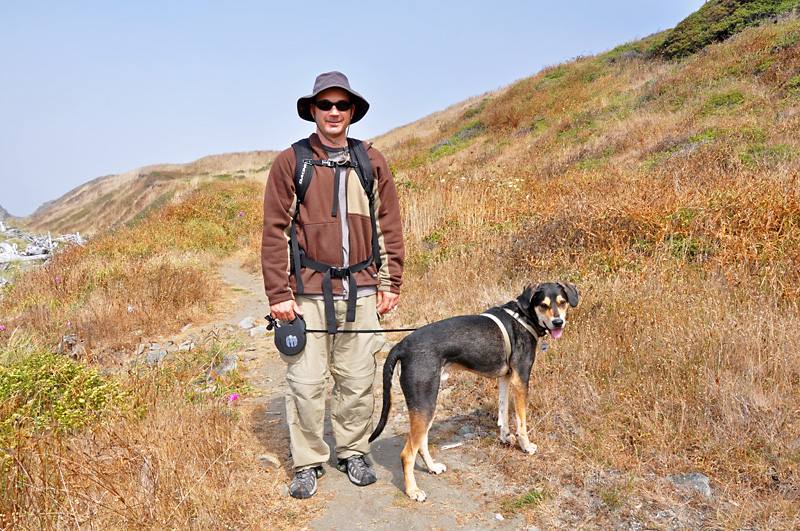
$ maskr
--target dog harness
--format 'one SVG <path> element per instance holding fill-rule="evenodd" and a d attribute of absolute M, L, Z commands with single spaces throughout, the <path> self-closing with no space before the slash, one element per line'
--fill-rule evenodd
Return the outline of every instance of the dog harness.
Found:
<path fill-rule="evenodd" d="M 503 308 L 506 312 L 516 320 L 534 336 L 535 339 L 543 335 L 536 332 L 532 326 L 528 323 L 526 318 L 520 314 L 511 310 L 507 308 Z"/>
<path fill-rule="evenodd" d="M 494 315 L 487 313 L 482 313 L 481 315 L 489 318 L 495 322 L 498 326 L 501 332 L 504 341 L 505 351 L 507 362 L 510 367 L 510 359 L 512 351 L 510 337 L 507 330 L 505 326 L 499 318 Z"/>
<path fill-rule="evenodd" d="M 497 324 L 503 337 L 507 362 L 510 366 L 510 359 L 512 351 L 510 337 L 507 329 L 501 320 L 493 314 L 483 313 L 481 315 L 489 318 Z M 507 308 L 502 309 L 513 318 L 528 331 L 534 338 L 538 338 L 541 334 L 537 333 L 533 327 L 529 324 L 524 316 Z"/>

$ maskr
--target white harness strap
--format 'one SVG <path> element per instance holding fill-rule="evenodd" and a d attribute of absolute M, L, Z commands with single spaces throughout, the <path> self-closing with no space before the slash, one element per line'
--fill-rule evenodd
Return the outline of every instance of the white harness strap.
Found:
<path fill-rule="evenodd" d="M 531 325 L 517 313 L 507 308 L 502 308 L 516 320 L 533 335 L 534 339 L 538 337 L 538 335 Z"/>
<path fill-rule="evenodd" d="M 485 313 L 480 314 L 493 320 L 498 326 L 504 339 L 505 351 L 507 362 L 510 366 L 511 344 L 509 335 L 507 330 L 505 326 L 499 318 L 491 314 Z"/>

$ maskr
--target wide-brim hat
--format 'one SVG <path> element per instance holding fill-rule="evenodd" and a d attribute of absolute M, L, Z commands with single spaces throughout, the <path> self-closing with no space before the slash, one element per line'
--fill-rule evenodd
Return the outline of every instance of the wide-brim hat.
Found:
<path fill-rule="evenodd" d="M 330 88 L 339 88 L 344 90 L 350 94 L 350 100 L 354 107 L 351 123 L 356 123 L 366 114 L 369 108 L 369 103 L 359 94 L 350 87 L 348 79 L 345 75 L 340 72 L 334 71 L 321 74 L 316 78 L 312 94 L 299 98 L 297 104 L 298 115 L 304 120 L 313 122 L 315 121 L 311 113 L 311 104 L 315 102 L 316 98 L 321 92 Z"/>

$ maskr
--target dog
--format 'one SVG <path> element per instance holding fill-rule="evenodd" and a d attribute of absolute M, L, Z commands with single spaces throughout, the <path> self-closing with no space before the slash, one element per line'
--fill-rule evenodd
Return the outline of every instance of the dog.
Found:
<path fill-rule="evenodd" d="M 385 428 L 391 406 L 392 377 L 397 363 L 401 364 L 399 380 L 408 408 L 410 424 L 409 438 L 401 454 L 407 496 L 421 503 L 428 496 L 415 484 L 414 469 L 417 452 L 421 455 L 430 473 L 439 474 L 447 470 L 444 464 L 433 462 L 428 449 L 428 433 L 433 421 L 441 379 L 446 379 L 451 368 L 463 369 L 488 378 L 499 378 L 498 422 L 501 442 L 514 444 L 508 423 L 509 388 L 513 389 L 516 415 L 516 438 L 523 452 L 533 454 L 538 448 L 529 441 L 526 419 L 526 408 L 530 375 L 534 361 L 538 339 L 548 333 L 555 339 L 560 337 L 565 324 L 567 309 L 578 305 L 578 291 L 573 283 L 564 282 L 528 285 L 516 300 L 491 308 L 482 314 L 453 317 L 426 325 L 408 335 L 390 350 L 383 368 L 383 402 L 380 420 L 368 441 L 373 442 Z"/>

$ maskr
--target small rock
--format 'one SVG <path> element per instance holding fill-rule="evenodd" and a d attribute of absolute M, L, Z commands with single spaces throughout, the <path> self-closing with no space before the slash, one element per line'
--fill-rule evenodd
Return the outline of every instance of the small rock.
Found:
<path fill-rule="evenodd" d="M 248 317 L 244 319 L 238 324 L 239 328 L 244 329 L 248 329 L 252 328 L 255 324 L 256 320 L 254 317 Z"/>
<path fill-rule="evenodd" d="M 260 326 L 258 326 L 250 329 L 250 336 L 253 337 L 259 335 L 265 335 L 267 332 L 267 327 L 264 325 Z"/>
<path fill-rule="evenodd" d="M 223 357 L 222 361 L 219 366 L 215 367 L 213 370 L 214 375 L 221 376 L 235 370 L 238 366 L 238 356 L 234 354 L 228 354 Z"/>
<path fill-rule="evenodd" d="M 281 465 L 280 460 L 276 457 L 270 454 L 263 454 L 259 456 L 259 466 L 262 468 L 267 468 L 280 469 Z"/>
<path fill-rule="evenodd" d="M 163 361 L 166 356 L 167 356 L 168 352 L 167 350 L 158 350 L 156 351 L 152 351 L 146 354 L 145 360 L 148 365 L 155 365 Z"/>
<path fill-rule="evenodd" d="M 699 493 L 706 498 L 710 498 L 712 494 L 712 491 L 709 484 L 709 478 L 699 473 L 691 473 L 687 474 L 683 474 L 670 476 L 665 480 L 671 483 L 677 488 L 688 489 L 692 489 Z"/>

